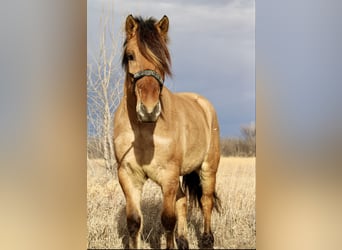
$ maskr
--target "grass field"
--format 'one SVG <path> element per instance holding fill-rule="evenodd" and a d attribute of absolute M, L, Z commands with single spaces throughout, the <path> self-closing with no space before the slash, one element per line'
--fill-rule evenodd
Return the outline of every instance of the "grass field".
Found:
<path fill-rule="evenodd" d="M 212 221 L 212 228 L 215 238 L 215 248 L 224 248 L 228 249 L 245 248 L 256 248 L 256 240 L 255 201 L 255 158 L 222 157 L 220 163 L 219 170 L 217 176 L 217 192 L 222 201 L 222 213 L 213 212 Z M 87 180 L 88 238 L 88 248 L 124 248 L 128 241 L 128 233 L 126 229 L 125 204 L 125 200 L 117 179 L 105 170 L 103 161 L 99 160 L 88 160 Z M 161 203 L 162 196 L 159 186 L 148 180 L 145 184 L 142 197 L 142 210 L 144 218 L 144 226 L 142 238 L 142 248 L 165 248 L 165 239 L 163 233 L 163 228 L 160 221 Z M 199 209 L 194 209 L 188 212 L 188 237 L 190 248 L 198 248 L 198 241 L 200 237 L 202 229 L 202 215 Z"/>

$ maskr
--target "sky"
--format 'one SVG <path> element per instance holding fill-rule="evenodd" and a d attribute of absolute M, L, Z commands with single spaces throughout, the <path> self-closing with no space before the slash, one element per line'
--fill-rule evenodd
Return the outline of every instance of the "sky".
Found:
<path fill-rule="evenodd" d="M 240 127 L 255 122 L 255 0 L 191 0 L 185 1 L 175 0 L 171 1 L 161 0 L 88 0 L 87 39 L 88 55 L 93 51 L 97 51 L 98 45 L 100 21 L 103 8 L 107 11 L 112 9 L 114 20 L 114 30 L 120 50 L 122 45 L 124 21 L 129 14 L 145 17 L 155 17 L 158 21 L 164 14 L 168 16 L 170 24 L 169 29 L 169 36 L 170 40 L 169 47 L 171 54 L 173 76 L 165 80 L 165 84 L 172 92 L 194 92 L 205 96 L 215 107 L 218 115 L 222 137 L 235 137 L 240 136 Z M 120 62 L 121 51 L 116 62 Z M 90 56 L 87 63 L 91 63 Z"/>

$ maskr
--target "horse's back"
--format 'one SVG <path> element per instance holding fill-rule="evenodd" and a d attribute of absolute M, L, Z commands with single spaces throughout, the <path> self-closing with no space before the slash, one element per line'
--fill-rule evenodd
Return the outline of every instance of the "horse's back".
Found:
<path fill-rule="evenodd" d="M 208 124 L 208 128 L 213 129 L 214 129 L 214 127 L 218 128 L 218 124 L 216 112 L 212 104 L 204 97 L 198 94 L 189 92 L 180 92 L 182 93 L 177 93 L 176 96 L 180 97 L 180 98 L 189 103 L 193 103 L 195 107 L 197 105 L 197 109 L 202 111 L 204 117 Z M 188 108 L 188 112 L 196 112 L 196 110 L 194 110 L 190 108 L 189 110 Z"/>

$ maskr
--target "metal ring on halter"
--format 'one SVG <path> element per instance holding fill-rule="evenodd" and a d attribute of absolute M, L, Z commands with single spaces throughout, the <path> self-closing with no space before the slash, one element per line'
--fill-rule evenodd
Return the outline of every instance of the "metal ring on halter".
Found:
<path fill-rule="evenodd" d="M 160 86 L 160 90 L 161 92 L 164 84 L 164 82 L 162 78 L 157 72 L 153 70 L 147 69 L 148 70 L 143 70 L 138 72 L 134 74 L 132 74 L 134 86 L 136 82 L 137 81 L 143 77 L 146 76 L 151 76 L 155 78 L 158 82 Z"/>

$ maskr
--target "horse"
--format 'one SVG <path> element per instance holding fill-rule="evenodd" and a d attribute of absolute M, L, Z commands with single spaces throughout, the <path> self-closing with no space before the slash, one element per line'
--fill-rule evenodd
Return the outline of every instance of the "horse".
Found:
<path fill-rule="evenodd" d="M 139 248 L 143 221 L 140 205 L 143 186 L 148 177 L 160 186 L 163 196 L 161 222 L 165 230 L 167 249 L 172 249 L 177 245 L 178 249 L 189 249 L 189 244 L 187 238 L 187 201 L 201 208 L 204 219 L 203 233 L 200 240 L 202 248 L 214 248 L 214 238 L 211 228 L 211 217 L 213 208 L 219 208 L 220 201 L 215 190 L 216 176 L 220 158 L 219 135 L 219 126 L 216 111 L 210 102 L 200 95 L 193 93 L 172 93 L 164 84 L 165 76 L 171 76 L 171 57 L 167 46 L 168 40 L 169 19 L 165 15 L 158 21 L 152 17 L 147 19 L 130 15 L 126 18 L 125 27 L 125 39 L 123 47 L 122 65 L 125 71 L 124 94 L 114 116 L 114 146 L 116 160 L 118 164 L 118 179 L 126 200 L 126 216 L 130 248 Z"/>

